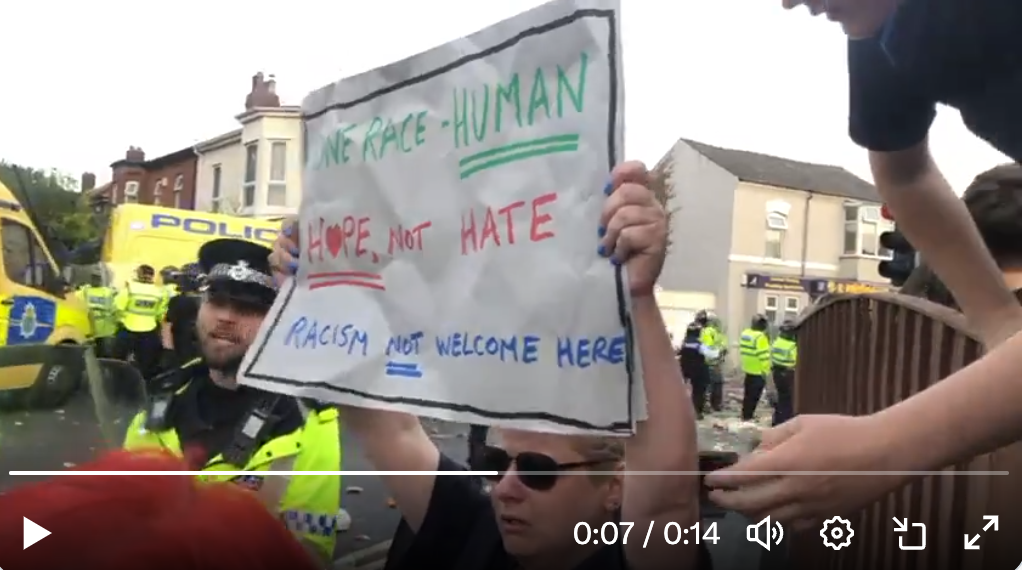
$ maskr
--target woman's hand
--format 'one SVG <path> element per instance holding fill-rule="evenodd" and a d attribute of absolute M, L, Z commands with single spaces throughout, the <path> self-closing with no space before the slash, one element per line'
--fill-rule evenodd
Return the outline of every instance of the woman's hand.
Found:
<path fill-rule="evenodd" d="M 269 256 L 269 262 L 279 287 L 287 278 L 296 274 L 300 255 L 299 244 L 298 217 L 291 217 L 284 220 L 281 225 L 281 229 L 272 247 L 273 251 Z"/>
<path fill-rule="evenodd" d="M 665 259 L 668 233 L 666 211 L 649 188 L 649 173 L 642 162 L 626 162 L 615 167 L 605 190 L 608 196 L 604 206 L 598 233 L 601 239 L 599 247 L 600 254 L 610 258 L 612 262 L 626 264 L 629 288 L 633 297 L 651 296 Z"/>

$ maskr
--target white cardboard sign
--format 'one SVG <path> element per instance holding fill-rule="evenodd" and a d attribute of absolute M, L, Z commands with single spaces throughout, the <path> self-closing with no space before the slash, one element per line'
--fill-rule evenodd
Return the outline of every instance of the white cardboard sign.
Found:
<path fill-rule="evenodd" d="M 303 103 L 306 160 L 300 216 L 301 268 L 298 277 L 284 286 L 242 368 L 242 382 L 265 389 L 342 404 L 400 410 L 446 420 L 567 433 L 631 433 L 635 421 L 646 416 L 638 362 L 628 331 L 626 276 L 598 253 L 598 226 L 609 172 L 622 155 L 623 100 L 618 0 L 557 0 L 411 58 L 334 83 L 309 95 Z"/>

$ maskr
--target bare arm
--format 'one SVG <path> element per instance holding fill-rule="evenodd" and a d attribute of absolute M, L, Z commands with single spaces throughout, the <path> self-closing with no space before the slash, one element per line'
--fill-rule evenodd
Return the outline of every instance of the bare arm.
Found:
<path fill-rule="evenodd" d="M 174 349 L 173 343 L 172 328 L 172 324 L 165 321 L 161 323 L 161 335 L 162 345 L 164 349 Z"/>
<path fill-rule="evenodd" d="M 924 391 L 873 416 L 883 433 L 898 433 L 885 447 L 887 462 L 894 470 L 929 470 L 941 468 L 999 448 L 1022 438 L 1022 384 L 1019 380 L 1019 372 L 1022 368 L 1022 334 L 1017 334 L 989 354 Z"/>
<path fill-rule="evenodd" d="M 1022 436 L 1022 383 L 1016 378 L 1022 366 L 1022 336 L 1014 335 L 1022 321 L 1022 308 L 1007 288 L 1003 277 L 986 248 L 964 204 L 958 200 L 933 163 L 924 142 L 909 150 L 892 153 L 870 152 L 870 161 L 878 187 L 906 235 L 954 296 L 955 300 L 989 346 L 1008 340 L 987 356 L 925 391 L 877 414 L 877 419 L 889 427 L 891 433 L 902 433 L 897 442 L 904 442 L 895 451 L 912 463 L 911 469 L 936 469 L 997 448 Z M 919 418 L 941 418 L 940 422 L 918 422 Z"/>
<path fill-rule="evenodd" d="M 988 251 L 966 207 L 956 196 L 934 163 L 925 140 L 909 149 L 895 152 L 870 152 L 869 157 L 874 178 L 880 194 L 895 216 L 901 230 L 951 292 L 963 312 L 980 333 L 987 347 L 992 347 L 1009 337 L 1022 326 L 1022 308 L 1007 289 L 1000 271 Z"/>
<path fill-rule="evenodd" d="M 636 433 L 628 442 L 626 448 L 626 463 L 628 471 L 696 471 L 698 467 L 698 451 L 694 411 L 660 312 L 652 296 L 635 298 L 633 309 L 637 345 L 641 354 L 647 399 L 649 403 L 649 419 L 638 424 Z M 679 546 L 668 546 L 662 539 L 664 526 L 670 522 L 677 522 L 684 528 L 699 521 L 699 481 L 696 475 L 626 476 L 621 520 L 635 523 L 635 533 L 624 547 L 629 568 L 636 570 L 654 570 L 662 568 L 690 568 L 695 562 L 696 546 L 679 550 Z M 643 538 L 652 521 L 653 529 L 649 543 L 643 548 Z"/>
<path fill-rule="evenodd" d="M 433 471 L 437 469 L 440 459 L 440 452 L 423 429 L 417 417 L 405 413 L 349 407 L 344 407 L 342 413 L 346 428 L 358 437 L 369 462 L 379 471 Z M 397 503 L 402 515 L 414 531 L 418 531 L 425 517 L 433 491 L 435 476 L 382 476 L 384 484 Z"/>

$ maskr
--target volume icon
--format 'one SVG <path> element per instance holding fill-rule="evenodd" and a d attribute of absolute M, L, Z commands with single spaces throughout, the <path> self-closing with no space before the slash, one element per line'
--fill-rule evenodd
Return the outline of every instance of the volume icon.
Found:
<path fill-rule="evenodd" d="M 772 522 L 769 516 L 755 524 L 747 525 L 747 541 L 757 543 L 769 551 L 772 545 L 777 545 L 782 542 L 784 535 L 783 526 L 778 522 Z"/>

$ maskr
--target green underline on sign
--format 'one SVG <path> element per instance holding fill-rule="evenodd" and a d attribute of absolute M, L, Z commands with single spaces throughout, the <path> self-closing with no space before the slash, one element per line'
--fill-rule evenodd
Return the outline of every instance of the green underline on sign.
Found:
<path fill-rule="evenodd" d="M 461 169 L 461 179 L 465 179 L 478 172 L 498 166 L 535 157 L 564 152 L 574 152 L 578 150 L 579 134 L 559 135 L 508 144 L 464 157 L 458 162 Z"/>

